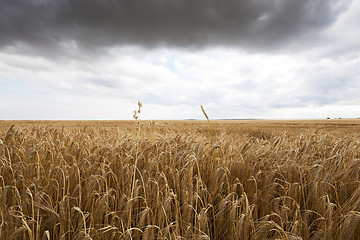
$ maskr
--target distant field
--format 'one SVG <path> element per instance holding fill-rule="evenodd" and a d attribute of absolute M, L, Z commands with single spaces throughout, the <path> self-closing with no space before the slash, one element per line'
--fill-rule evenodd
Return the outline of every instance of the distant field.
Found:
<path fill-rule="evenodd" d="M 341 119 L 335 120 L 290 120 L 286 121 L 260 120 L 204 121 L 0 121 L 0 191 L 0 239 L 360 239 L 360 120 Z"/>
<path fill-rule="evenodd" d="M 360 119 L 333 119 L 331 120 L 212 120 L 211 123 L 214 131 L 238 130 L 242 130 L 246 131 L 250 129 L 255 130 L 274 132 L 284 132 L 297 134 L 304 131 L 311 131 L 320 128 L 324 129 L 327 132 L 345 133 L 353 135 L 360 134 Z M 101 127 L 126 128 L 130 129 L 138 126 L 134 120 L 127 120 L 117 121 L 113 120 L 105 121 L 35 121 L 28 120 L 9 121 L 0 121 L 0 129 L 6 129 L 13 125 L 24 127 L 50 127 L 54 128 L 65 127 Z M 185 127 L 191 127 L 200 128 L 209 126 L 208 122 L 203 120 L 179 120 L 175 121 L 169 120 L 157 120 L 151 128 L 156 130 L 159 129 L 180 130 Z M 149 127 L 151 120 L 143 120 L 141 122 L 143 127 Z"/>

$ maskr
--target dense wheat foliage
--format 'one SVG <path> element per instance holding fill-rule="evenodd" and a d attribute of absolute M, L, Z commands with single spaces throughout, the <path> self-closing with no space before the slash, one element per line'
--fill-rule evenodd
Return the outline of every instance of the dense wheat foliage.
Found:
<path fill-rule="evenodd" d="M 271 123 L 258 121 L 238 122 L 212 122 L 211 131 L 207 122 L 195 121 L 171 122 L 141 122 L 139 129 L 136 121 L 118 122 L 0 122 L 0 133 L 0 239 L 255 239 L 360 239 L 360 125 L 357 121 L 299 122 L 277 122 Z"/>

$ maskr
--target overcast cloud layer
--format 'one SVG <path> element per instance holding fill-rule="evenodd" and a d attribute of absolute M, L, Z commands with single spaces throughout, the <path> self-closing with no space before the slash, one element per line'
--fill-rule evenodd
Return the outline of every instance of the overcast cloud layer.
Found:
<path fill-rule="evenodd" d="M 134 0 L 37 0 L 31 1 L 25 0 L 9 0 L 2 3 L 0 14 L 1 23 L 0 28 L 1 33 L 0 41 L 3 47 L 12 45 L 16 42 L 30 45 L 34 47 L 65 47 L 68 41 L 72 41 L 85 51 L 94 48 L 115 46 L 121 44 L 135 44 L 147 47 L 161 46 L 200 47 L 216 45 L 224 46 L 235 46 L 264 49 L 279 48 L 290 45 L 303 46 L 302 41 L 306 41 L 311 36 L 312 41 L 327 27 L 335 22 L 343 11 L 347 9 L 350 1 L 324 0 L 198 0 Z"/>
<path fill-rule="evenodd" d="M 200 104 L 204 105 L 212 118 L 297 118 L 360 117 L 360 91 L 360 0 L 196 0 L 44 0 L 2 0 L 0 11 L 0 119 L 130 119 L 138 99 L 144 102 L 143 119 L 170 119 L 201 118 Z"/>

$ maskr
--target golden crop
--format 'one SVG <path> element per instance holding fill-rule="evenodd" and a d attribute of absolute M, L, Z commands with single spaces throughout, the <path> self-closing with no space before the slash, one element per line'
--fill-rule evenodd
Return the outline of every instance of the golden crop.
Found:
<path fill-rule="evenodd" d="M 203 121 L 140 121 L 140 128 L 136 121 L 110 122 L 0 122 L 0 239 L 207 239 L 360 239 L 360 126 L 358 121 L 328 121 L 212 121 L 210 130 L 209 125 Z"/>

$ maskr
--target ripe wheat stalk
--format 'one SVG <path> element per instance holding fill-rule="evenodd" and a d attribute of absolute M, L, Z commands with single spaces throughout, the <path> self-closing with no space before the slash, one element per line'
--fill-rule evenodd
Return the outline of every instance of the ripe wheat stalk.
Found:
<path fill-rule="evenodd" d="M 360 239 L 360 192 L 359 181 L 360 157 L 359 130 L 337 128 L 318 131 L 315 135 L 313 129 L 306 131 L 286 126 L 253 124 L 212 123 L 212 128 L 218 132 L 210 141 L 202 123 L 172 122 L 145 127 L 139 123 L 142 104 L 138 104 L 136 125 L 131 122 L 114 123 L 94 122 L 70 122 L 38 124 L 23 123 L 10 127 L 11 123 L 0 123 L 0 239 L 211 239 L 345 239 Z"/>

